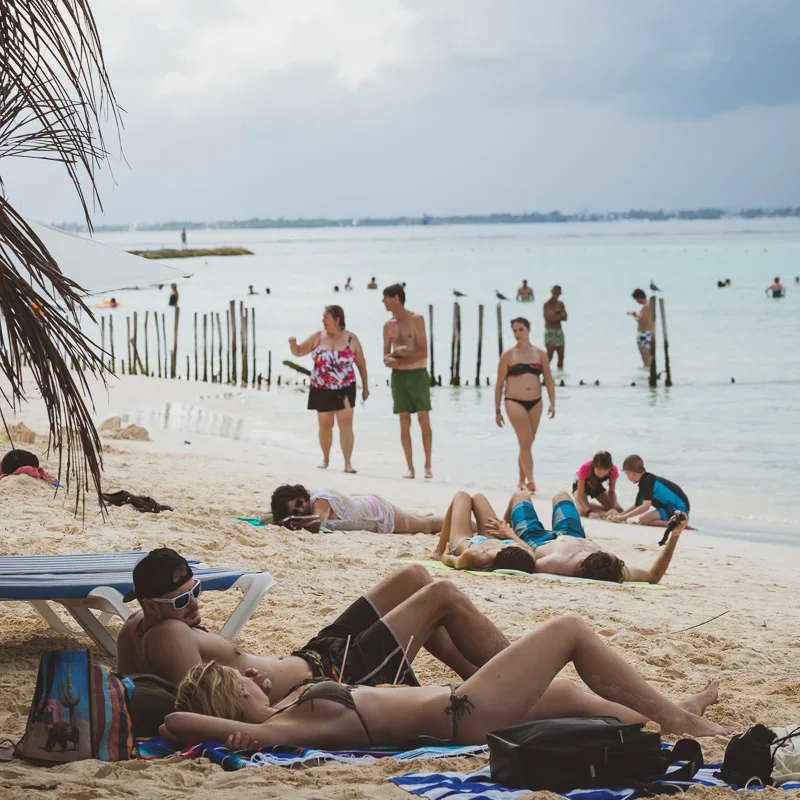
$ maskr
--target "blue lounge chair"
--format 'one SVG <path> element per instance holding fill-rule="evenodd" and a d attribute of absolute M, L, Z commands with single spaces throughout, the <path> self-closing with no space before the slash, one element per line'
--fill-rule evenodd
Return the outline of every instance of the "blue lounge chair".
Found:
<path fill-rule="evenodd" d="M 135 564 L 145 553 L 121 553 L 117 554 L 89 554 L 85 556 L 0 557 L 0 601 L 27 601 L 53 629 L 63 634 L 75 634 L 62 621 L 50 604 L 54 602 L 63 606 L 92 640 L 112 657 L 116 657 L 116 643 L 105 626 L 114 615 L 126 620 L 132 613 L 122 598 L 132 587 L 132 571 Z M 268 573 L 209 567 L 197 560 L 189 560 L 195 576 L 201 580 L 205 591 L 226 590 L 234 587 L 243 590 L 244 596 L 219 633 L 229 640 L 234 639 L 275 581 Z M 100 612 L 97 617 L 92 611 Z"/>

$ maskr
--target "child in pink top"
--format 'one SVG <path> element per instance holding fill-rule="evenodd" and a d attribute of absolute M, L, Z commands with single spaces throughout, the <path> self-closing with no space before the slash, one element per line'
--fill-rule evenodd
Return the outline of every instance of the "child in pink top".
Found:
<path fill-rule="evenodd" d="M 576 505 L 581 516 L 587 517 L 593 514 L 603 514 L 609 511 L 620 511 L 621 507 L 616 498 L 616 482 L 620 472 L 614 464 L 610 453 L 606 451 L 598 451 L 591 460 L 583 464 L 577 472 L 573 486 L 573 494 Z M 592 500 L 598 501 L 593 504 Z"/>

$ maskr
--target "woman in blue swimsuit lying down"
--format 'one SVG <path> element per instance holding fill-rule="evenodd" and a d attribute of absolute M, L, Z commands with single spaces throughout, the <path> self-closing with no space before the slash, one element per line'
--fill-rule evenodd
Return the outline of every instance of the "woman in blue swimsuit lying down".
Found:
<path fill-rule="evenodd" d="M 431 557 L 457 569 L 483 570 L 512 569 L 530 573 L 535 571 L 534 550 L 511 529 L 504 528 L 501 536 L 498 532 L 502 525 L 485 496 L 480 493 L 472 496 L 463 491 L 456 494 L 448 509 L 437 546 Z M 474 536 L 473 514 L 477 523 L 477 534 Z"/>
<path fill-rule="evenodd" d="M 521 316 L 512 320 L 511 326 L 517 343 L 502 354 L 499 360 L 495 394 L 496 424 L 503 428 L 504 422 L 500 403 L 505 385 L 505 408 L 518 439 L 520 451 L 518 460 L 519 476 L 518 488 L 535 492 L 532 449 L 542 414 L 542 380 L 545 385 L 549 398 L 548 418 L 555 417 L 555 389 L 549 363 L 545 352 L 530 343 L 530 322 Z"/>

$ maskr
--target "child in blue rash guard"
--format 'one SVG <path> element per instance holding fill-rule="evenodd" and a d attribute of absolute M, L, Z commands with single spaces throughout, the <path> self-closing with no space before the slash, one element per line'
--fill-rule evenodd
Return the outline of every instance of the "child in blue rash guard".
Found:
<path fill-rule="evenodd" d="M 622 470 L 628 479 L 639 486 L 635 505 L 611 519 L 615 522 L 622 522 L 638 515 L 640 524 L 661 527 L 666 527 L 669 520 L 676 511 L 682 511 L 688 515 L 690 510 L 690 502 L 683 490 L 675 483 L 646 471 L 642 458 L 636 454 L 627 457 L 623 463 Z"/>

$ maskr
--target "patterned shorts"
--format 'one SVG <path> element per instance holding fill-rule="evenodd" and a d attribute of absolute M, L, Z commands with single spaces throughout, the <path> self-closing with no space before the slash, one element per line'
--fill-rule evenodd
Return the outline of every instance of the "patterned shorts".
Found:
<path fill-rule="evenodd" d="M 559 328 L 560 329 L 545 329 L 544 334 L 544 342 L 545 346 L 552 346 L 557 348 L 564 347 L 565 341 L 563 329 Z"/>
<path fill-rule="evenodd" d="M 644 331 L 639 333 L 638 331 L 636 340 L 638 348 L 649 348 L 651 345 L 651 331 Z"/>

